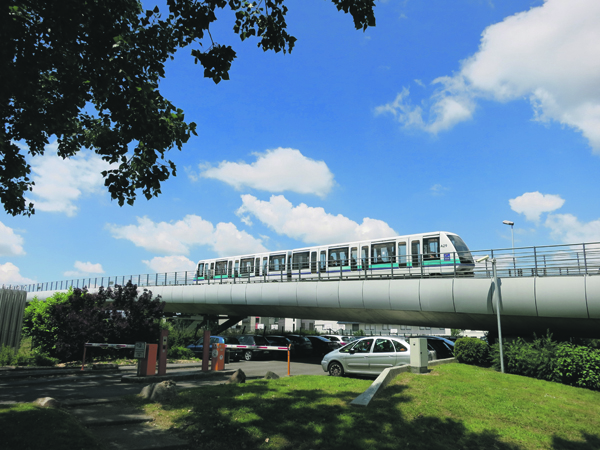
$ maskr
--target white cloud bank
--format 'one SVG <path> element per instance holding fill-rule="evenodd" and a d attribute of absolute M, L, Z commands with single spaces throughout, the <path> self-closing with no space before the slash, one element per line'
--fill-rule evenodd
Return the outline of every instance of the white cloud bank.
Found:
<path fill-rule="evenodd" d="M 334 215 L 327 213 L 320 207 L 310 207 L 303 203 L 295 207 L 283 195 L 271 196 L 270 201 L 262 201 L 251 195 L 241 195 L 243 204 L 236 213 L 242 217 L 249 213 L 279 234 L 285 235 L 309 244 L 328 244 L 340 242 L 380 238 L 397 235 L 396 231 L 383 221 L 369 218 L 364 218 L 360 224 L 340 214 Z"/>
<path fill-rule="evenodd" d="M 90 262 L 86 262 L 76 261 L 74 264 L 76 271 L 68 271 L 64 272 L 64 276 L 71 277 L 75 277 L 86 276 L 92 274 L 100 274 L 104 273 L 104 271 L 101 264 L 98 263 L 94 264 Z"/>
<path fill-rule="evenodd" d="M 223 161 L 216 167 L 209 167 L 201 166 L 201 177 L 216 179 L 224 182 L 239 190 L 245 187 L 271 192 L 291 191 L 303 194 L 313 194 L 323 197 L 329 193 L 334 184 L 334 177 L 324 161 L 316 161 L 303 155 L 299 150 L 288 148 L 279 148 L 272 150 L 268 150 L 264 153 L 255 153 L 257 160 L 253 163 Z"/>
<path fill-rule="evenodd" d="M 574 244 L 588 242 L 600 242 L 600 219 L 593 220 L 589 222 L 582 222 L 575 216 L 571 214 L 548 214 L 543 225 L 549 229 L 551 237 L 556 240 L 566 244 Z M 526 220 L 539 223 L 542 213 L 550 213 L 562 207 L 565 202 L 559 195 L 544 194 L 537 191 L 526 193 L 509 201 L 512 210 L 518 213 L 525 215 Z"/>
<path fill-rule="evenodd" d="M 205 245 L 211 247 L 219 256 L 229 256 L 241 254 L 261 252 L 266 250 L 261 240 L 255 238 L 246 232 L 238 230 L 234 224 L 221 222 L 214 226 L 211 222 L 207 221 L 196 215 L 187 215 L 181 220 L 174 222 L 155 222 L 147 217 L 137 217 L 137 225 L 120 226 L 108 223 L 107 227 L 114 238 L 129 240 L 137 246 L 152 252 L 167 255 L 189 255 L 191 247 Z"/>
<path fill-rule="evenodd" d="M 24 241 L 22 237 L 14 232 L 14 230 L 0 222 L 0 256 L 16 256 L 25 254 L 23 247 L 23 243 Z"/>
<path fill-rule="evenodd" d="M 512 210 L 520 214 L 524 214 L 527 220 L 534 222 L 539 222 L 541 214 L 547 212 L 551 212 L 562 207 L 565 201 L 559 195 L 545 194 L 544 195 L 537 191 L 535 192 L 529 192 L 508 201 Z"/>
<path fill-rule="evenodd" d="M 78 209 L 75 203 L 82 195 L 99 193 L 103 191 L 104 181 L 101 172 L 108 169 L 110 165 L 92 152 L 87 150 L 82 150 L 75 156 L 64 160 L 56 154 L 57 143 L 53 143 L 47 146 L 44 155 L 34 157 L 31 163 L 33 175 L 32 179 L 35 183 L 32 193 L 34 198 L 28 200 L 33 202 L 36 210 L 40 211 L 64 213 L 70 217 L 75 216 Z"/>
<path fill-rule="evenodd" d="M 8 262 L 4 264 L 0 264 L 0 285 L 8 286 L 11 285 L 13 286 L 31 284 L 35 283 L 35 280 L 24 277 L 20 274 L 20 269 L 12 263 Z"/>
<path fill-rule="evenodd" d="M 164 257 L 155 257 L 150 260 L 143 260 L 142 262 L 148 266 L 153 272 L 158 273 L 193 271 L 196 269 L 196 263 L 192 261 L 184 256 L 166 256 Z"/>
<path fill-rule="evenodd" d="M 600 154 L 600 90 L 597 83 L 600 78 L 600 2 L 596 0 L 546 0 L 543 5 L 506 18 L 501 22 L 490 26 L 483 31 L 479 51 L 462 62 L 460 71 L 452 76 L 443 76 L 432 81 L 438 90 L 421 106 L 413 106 L 408 99 L 409 91 L 405 87 L 394 101 L 376 108 L 376 113 L 391 113 L 405 126 L 419 128 L 434 134 L 452 127 L 461 122 L 472 118 L 479 98 L 492 99 L 501 102 L 529 98 L 537 121 L 556 121 L 580 131 L 587 140 L 595 153 Z"/>

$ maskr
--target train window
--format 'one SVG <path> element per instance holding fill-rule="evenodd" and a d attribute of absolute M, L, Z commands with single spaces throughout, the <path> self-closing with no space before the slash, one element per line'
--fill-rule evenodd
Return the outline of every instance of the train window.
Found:
<path fill-rule="evenodd" d="M 215 275 L 222 276 L 222 275 L 226 275 L 227 271 L 227 261 L 217 261 L 216 264 Z"/>
<path fill-rule="evenodd" d="M 439 250 L 439 236 L 434 238 L 423 238 L 423 248 L 424 252 L 423 256 L 424 260 L 436 260 L 440 259 Z"/>
<path fill-rule="evenodd" d="M 311 263 L 311 273 L 317 273 L 317 252 L 311 252 L 311 257 L 310 255 Z"/>
<path fill-rule="evenodd" d="M 320 254 L 320 271 L 322 272 L 326 271 L 326 259 L 327 259 L 326 255 L 326 251 L 321 251 Z"/>
<path fill-rule="evenodd" d="M 341 248 L 329 249 L 329 267 L 342 267 L 348 265 L 348 247 L 343 247 Z"/>
<path fill-rule="evenodd" d="M 369 265 L 369 247 L 364 245 L 361 249 L 361 259 L 362 269 L 364 270 L 368 269 Z"/>
<path fill-rule="evenodd" d="M 227 273 L 230 278 L 232 274 L 232 268 L 233 262 L 231 261 L 229 261 L 228 266 L 228 273 Z"/>
<path fill-rule="evenodd" d="M 358 255 L 358 251 L 357 247 L 352 247 L 350 253 L 350 261 L 351 269 L 352 271 L 356 271 L 358 266 L 357 261 Z"/>
<path fill-rule="evenodd" d="M 241 275 L 248 275 L 254 272 L 254 259 L 252 258 L 246 258 L 241 260 L 241 264 L 240 271 Z"/>
<path fill-rule="evenodd" d="M 234 270 L 234 277 L 239 277 L 239 272 L 240 264 L 239 260 L 237 260 L 235 261 Z"/>
<path fill-rule="evenodd" d="M 458 252 L 459 259 L 461 263 L 468 263 L 472 264 L 474 262 L 471 254 L 468 248 L 464 242 L 459 236 L 453 235 L 448 234 L 447 236 L 455 248 L 456 252 Z"/>
<path fill-rule="evenodd" d="M 374 264 L 377 264 L 394 262 L 395 258 L 395 242 L 387 242 L 389 243 L 372 244 L 371 248 L 371 252 Z"/>
<path fill-rule="evenodd" d="M 293 254 L 292 261 L 292 271 L 294 270 L 298 270 L 305 269 L 309 268 L 309 252 L 307 251 L 308 252 L 295 253 Z"/>
<path fill-rule="evenodd" d="M 420 262 L 420 242 L 421 241 L 417 240 L 415 241 L 411 241 L 411 245 L 412 265 L 414 267 L 418 267 Z"/>
<path fill-rule="evenodd" d="M 200 263 L 198 266 L 197 275 L 197 277 L 203 277 L 204 275 L 204 263 Z"/>
<path fill-rule="evenodd" d="M 267 274 L 268 268 L 268 259 L 267 257 L 263 257 L 263 275 Z"/>
<path fill-rule="evenodd" d="M 406 242 L 399 242 L 398 245 L 398 263 L 400 267 L 406 267 L 407 265 L 407 251 Z"/>
<path fill-rule="evenodd" d="M 272 271 L 284 271 L 285 269 L 285 254 L 280 254 L 282 255 L 271 255 L 269 258 L 269 270 Z"/>

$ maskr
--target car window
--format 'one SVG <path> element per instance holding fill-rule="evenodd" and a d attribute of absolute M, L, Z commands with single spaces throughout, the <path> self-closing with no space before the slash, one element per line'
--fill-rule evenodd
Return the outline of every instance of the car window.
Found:
<path fill-rule="evenodd" d="M 399 342 L 397 341 L 392 341 L 394 346 L 395 346 L 396 352 L 406 352 L 407 350 L 407 348 Z"/>
<path fill-rule="evenodd" d="M 241 343 L 245 345 L 253 345 L 254 343 L 251 337 L 245 336 L 240 336 L 238 339 L 240 342 Z"/>
<path fill-rule="evenodd" d="M 211 337 L 210 340 L 210 344 L 219 343 L 219 338 L 217 337 Z"/>
<path fill-rule="evenodd" d="M 256 336 L 255 335 L 254 340 L 257 346 L 258 345 L 268 345 L 268 343 L 264 337 L 260 336 Z"/>
<path fill-rule="evenodd" d="M 353 350 L 357 353 L 369 353 L 372 345 L 373 343 L 373 339 L 363 339 L 365 340 L 358 341 L 353 348 Z"/>
<path fill-rule="evenodd" d="M 375 353 L 384 353 L 395 352 L 395 350 L 391 341 L 387 339 L 377 339 L 374 346 L 373 351 Z"/>

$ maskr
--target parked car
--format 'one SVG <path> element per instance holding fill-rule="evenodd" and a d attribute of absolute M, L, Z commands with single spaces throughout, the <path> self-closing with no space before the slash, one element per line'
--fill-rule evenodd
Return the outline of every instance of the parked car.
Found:
<path fill-rule="evenodd" d="M 212 350 L 213 344 L 219 343 L 224 344 L 235 345 L 239 345 L 239 342 L 237 338 L 232 336 L 210 336 L 210 341 L 209 350 Z M 187 346 L 186 348 L 192 350 L 197 357 L 202 358 L 203 354 L 203 337 L 193 344 Z M 229 352 L 230 358 L 233 361 L 239 361 L 243 356 L 242 349 L 231 348 L 227 348 L 226 352 Z M 209 353 L 209 359 L 210 357 L 210 351 Z"/>
<path fill-rule="evenodd" d="M 312 354 L 313 348 L 311 341 L 307 337 L 298 335 L 286 335 L 285 337 L 289 339 L 294 345 L 294 350 L 293 354 L 299 356 L 309 356 Z"/>
<path fill-rule="evenodd" d="M 339 343 L 330 340 L 322 336 L 318 336 L 314 335 L 315 336 L 306 336 L 310 341 L 312 345 L 313 349 L 313 355 L 320 356 L 320 357 L 340 347 Z"/>
<path fill-rule="evenodd" d="M 243 357 L 246 361 L 250 361 L 259 357 L 263 358 L 270 355 L 270 351 L 262 349 L 254 348 L 256 346 L 268 346 L 269 344 L 265 337 L 257 335 L 239 335 L 237 337 L 241 345 L 252 346 L 246 349 L 242 349 L 243 353 Z"/>
<path fill-rule="evenodd" d="M 438 336 L 416 336 L 427 339 L 428 345 L 432 347 L 436 352 L 436 359 L 443 359 L 450 358 L 454 357 L 454 342 L 446 338 Z"/>
<path fill-rule="evenodd" d="M 338 342 L 340 346 L 340 347 L 344 346 L 353 341 L 357 339 L 356 337 L 352 336 L 329 335 L 328 335 L 322 335 L 322 337 L 326 338 L 334 342 Z"/>
<path fill-rule="evenodd" d="M 291 352 L 294 348 L 294 344 L 290 340 L 283 336 L 265 335 L 265 338 L 269 344 L 269 345 L 283 347 L 287 347 L 291 345 Z M 273 353 L 276 358 L 280 358 L 287 359 L 287 351 L 273 351 Z"/>
<path fill-rule="evenodd" d="M 396 336 L 389 337 L 375 336 L 362 338 L 341 348 L 335 350 L 325 355 L 321 363 L 323 370 L 333 376 L 342 376 L 347 373 L 352 374 L 379 375 L 385 368 L 410 364 L 410 344 L 405 340 Z M 429 359 L 433 356 L 429 351 Z"/>

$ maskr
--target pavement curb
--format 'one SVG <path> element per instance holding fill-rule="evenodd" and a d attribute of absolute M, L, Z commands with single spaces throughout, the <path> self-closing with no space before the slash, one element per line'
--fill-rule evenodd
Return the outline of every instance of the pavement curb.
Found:
<path fill-rule="evenodd" d="M 222 375 L 230 375 L 234 373 L 233 369 L 223 371 L 213 371 L 205 372 L 197 371 L 173 372 L 162 375 L 143 376 L 129 375 L 125 375 L 121 378 L 121 382 L 128 383 L 156 383 L 168 380 L 174 380 L 172 381 L 212 377 Z"/>

